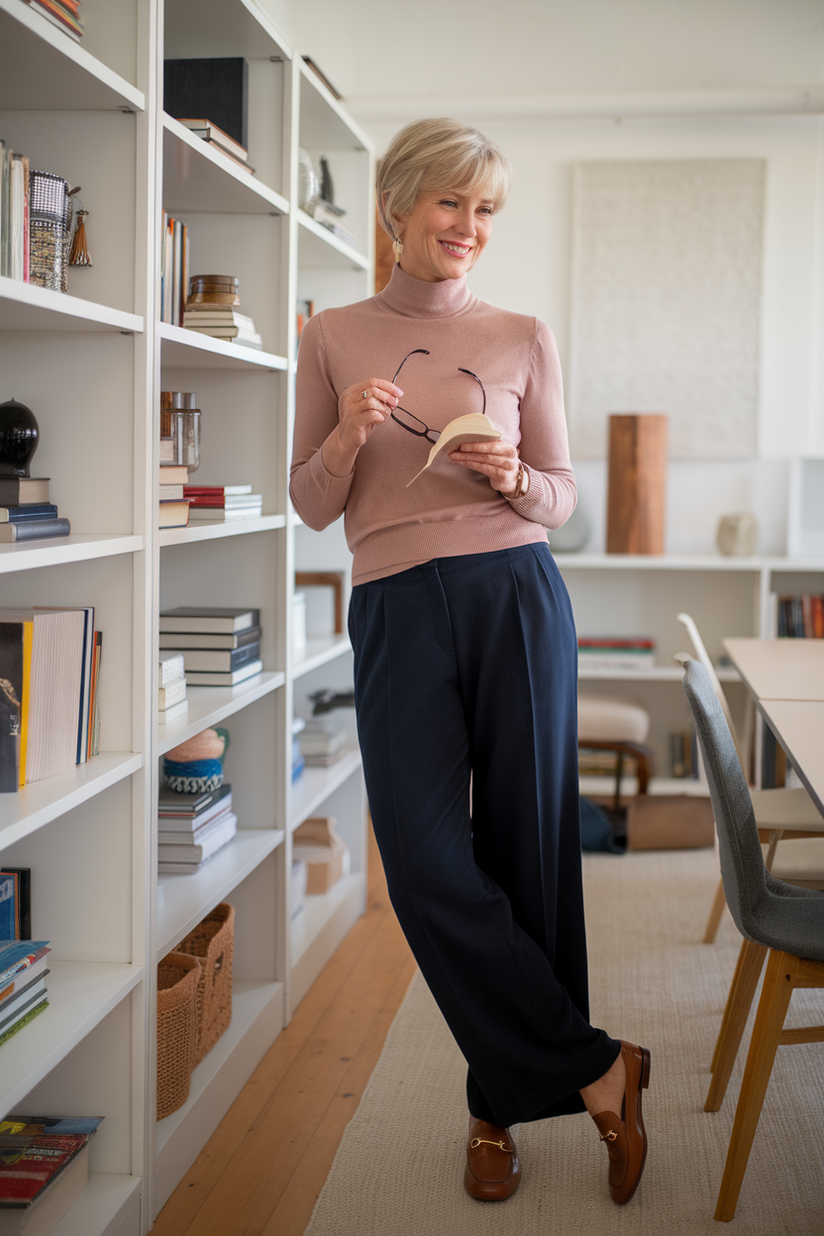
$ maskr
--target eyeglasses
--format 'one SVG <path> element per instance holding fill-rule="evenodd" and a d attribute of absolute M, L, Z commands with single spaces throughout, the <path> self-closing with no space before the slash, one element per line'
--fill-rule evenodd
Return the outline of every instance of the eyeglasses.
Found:
<path fill-rule="evenodd" d="M 438 440 L 442 432 L 431 429 L 419 418 L 399 405 L 391 413 L 391 418 L 403 428 L 416 436 L 422 437 L 435 444 Z M 479 377 L 467 369 L 459 367 L 458 371 L 474 378 L 480 387 L 483 395 L 483 403 L 482 414 L 486 414 L 486 396 L 483 384 Z M 412 356 L 418 354 L 430 355 L 429 351 L 425 349 L 416 349 L 407 354 L 392 379 L 394 383 L 407 360 Z"/>

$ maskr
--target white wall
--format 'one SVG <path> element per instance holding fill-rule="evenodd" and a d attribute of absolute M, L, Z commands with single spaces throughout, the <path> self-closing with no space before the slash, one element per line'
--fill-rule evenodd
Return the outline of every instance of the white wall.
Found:
<path fill-rule="evenodd" d="M 430 0 L 389 7 L 371 0 L 267 0 L 299 49 L 317 60 L 382 151 L 397 128 L 419 114 L 450 114 L 477 124 L 503 147 L 516 169 L 509 205 L 496 221 L 494 238 L 470 283 L 482 298 L 543 318 L 555 330 L 564 362 L 568 336 L 571 165 L 579 159 L 764 157 L 768 165 L 764 247 L 758 461 L 670 465 L 668 549 L 711 551 L 718 517 L 729 510 L 753 509 L 760 519 L 762 552 L 781 553 L 785 548 L 788 456 L 824 452 L 824 349 L 818 345 L 824 319 L 821 293 L 824 288 L 824 119 L 809 115 L 657 115 L 611 118 L 612 102 L 601 117 L 548 119 L 545 95 L 567 92 L 567 99 L 606 92 L 657 92 L 665 110 L 673 100 L 672 92 L 801 86 L 824 82 L 824 0 L 508 0 L 477 0 L 469 7 L 447 8 Z M 596 523 L 592 549 L 603 545 L 604 467 L 596 463 L 577 466 L 581 496 Z"/>

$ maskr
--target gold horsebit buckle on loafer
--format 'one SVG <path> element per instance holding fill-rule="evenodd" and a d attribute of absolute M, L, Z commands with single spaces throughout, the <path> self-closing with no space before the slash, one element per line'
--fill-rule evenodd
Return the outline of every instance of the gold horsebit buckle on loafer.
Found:
<path fill-rule="evenodd" d="M 474 1149 L 482 1144 L 486 1144 L 500 1148 L 503 1151 L 507 1153 L 513 1153 L 512 1148 L 505 1144 L 504 1140 L 494 1141 L 475 1137 L 470 1141 L 470 1148 Z"/>
<path fill-rule="evenodd" d="M 611 1129 L 608 1133 L 600 1135 L 599 1140 L 603 1141 L 606 1140 L 611 1142 L 616 1140 L 618 1136 L 618 1133 Z"/>

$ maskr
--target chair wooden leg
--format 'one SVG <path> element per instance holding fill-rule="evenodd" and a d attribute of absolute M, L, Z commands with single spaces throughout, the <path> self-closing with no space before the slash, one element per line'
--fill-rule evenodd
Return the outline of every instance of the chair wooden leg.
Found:
<path fill-rule="evenodd" d="M 712 1078 L 704 1108 L 708 1112 L 719 1111 L 724 1098 L 767 951 L 766 946 L 743 939 L 733 979 L 731 984 L 711 1066 Z"/>
<path fill-rule="evenodd" d="M 726 902 L 723 888 L 723 884 L 720 879 L 718 885 L 712 908 L 707 922 L 703 939 L 704 943 L 710 944 L 714 942 L 718 928 L 723 912 L 726 907 Z"/>
<path fill-rule="evenodd" d="M 770 951 L 766 972 L 738 1102 L 722 1181 L 714 1218 L 727 1223 L 733 1219 L 770 1077 L 776 1052 L 795 981 L 798 959 L 793 955 L 778 951 Z"/>

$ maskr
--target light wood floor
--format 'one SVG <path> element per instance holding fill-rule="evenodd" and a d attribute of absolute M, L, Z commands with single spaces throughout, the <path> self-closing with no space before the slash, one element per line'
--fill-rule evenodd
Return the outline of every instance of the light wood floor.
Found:
<path fill-rule="evenodd" d="M 346 1124 L 354 1113 L 382 1049 L 386 1034 L 414 973 L 414 962 L 391 908 L 374 839 L 370 838 L 367 914 L 360 919 L 299 1006 L 290 1025 L 279 1036 L 158 1217 L 152 1236 L 301 1236 L 329 1170 Z"/>

